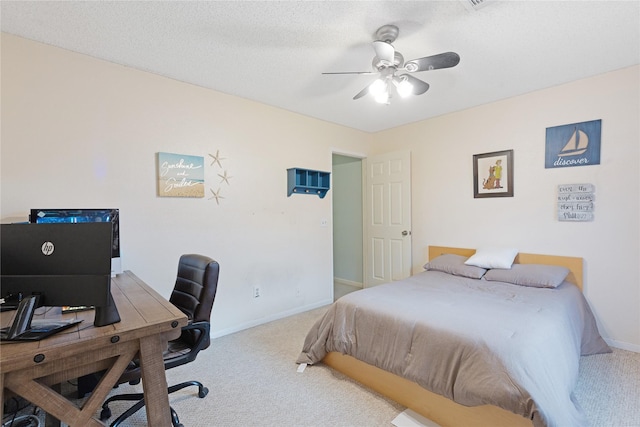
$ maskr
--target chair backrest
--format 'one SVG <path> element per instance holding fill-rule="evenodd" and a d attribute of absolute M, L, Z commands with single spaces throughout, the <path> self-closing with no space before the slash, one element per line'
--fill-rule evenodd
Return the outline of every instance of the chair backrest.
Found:
<path fill-rule="evenodd" d="M 191 322 L 209 322 L 216 293 L 219 274 L 219 264 L 211 258 L 196 254 L 185 254 L 180 257 L 176 282 L 169 301 L 186 314 Z M 192 343 L 197 339 L 192 330 L 186 333 L 180 338 Z"/>

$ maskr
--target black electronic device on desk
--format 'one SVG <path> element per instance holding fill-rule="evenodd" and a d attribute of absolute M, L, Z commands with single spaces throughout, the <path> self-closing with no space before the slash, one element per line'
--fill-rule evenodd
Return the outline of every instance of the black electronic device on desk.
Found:
<path fill-rule="evenodd" d="M 41 224 L 50 223 L 73 223 L 100 222 L 110 222 L 112 225 L 112 247 L 111 272 L 112 276 L 122 272 L 120 249 L 120 241 L 119 208 L 49 208 L 45 209 L 30 209 L 29 222 Z"/>
<path fill-rule="evenodd" d="M 23 296 L 20 292 L 16 294 L 9 294 L 0 298 L 0 311 L 2 312 L 12 310 L 16 310 L 20 302 L 23 298 Z"/>
<path fill-rule="evenodd" d="M 16 333 L 16 329 L 22 333 L 41 325 L 40 319 L 32 325 L 33 312 L 37 306 L 95 306 L 94 326 L 103 326 L 119 322 L 120 318 L 110 291 L 111 273 L 112 224 L 107 222 L 98 223 L 58 224 L 0 224 L 1 243 L 0 252 L 1 287 L 3 295 L 23 295 L 12 326 L 6 331 Z"/>
<path fill-rule="evenodd" d="M 58 320 L 46 319 L 32 320 L 33 312 L 37 303 L 37 297 L 31 296 L 22 299 L 18 307 L 13 321 L 11 326 L 0 329 L 0 341 L 31 341 L 40 340 L 57 333 L 70 328 L 83 321 L 81 320 L 72 319 L 68 320 Z"/>

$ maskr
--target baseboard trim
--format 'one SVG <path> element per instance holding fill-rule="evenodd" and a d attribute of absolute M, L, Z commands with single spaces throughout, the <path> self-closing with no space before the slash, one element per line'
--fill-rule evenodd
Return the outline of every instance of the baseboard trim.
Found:
<path fill-rule="evenodd" d="M 624 342 L 619 341 L 607 338 L 604 338 L 605 342 L 611 347 L 619 348 L 619 349 L 640 353 L 640 345 Z"/>
<path fill-rule="evenodd" d="M 334 277 L 334 283 L 344 285 L 356 287 L 361 289 L 364 287 L 363 284 L 364 283 L 349 280 L 340 278 Z"/>
<path fill-rule="evenodd" d="M 334 302 L 330 299 L 324 300 L 314 304 L 306 305 L 258 319 L 229 328 L 217 331 L 212 331 L 210 336 L 213 339 L 234 333 L 257 326 L 287 317 L 325 306 L 326 306 Z"/>

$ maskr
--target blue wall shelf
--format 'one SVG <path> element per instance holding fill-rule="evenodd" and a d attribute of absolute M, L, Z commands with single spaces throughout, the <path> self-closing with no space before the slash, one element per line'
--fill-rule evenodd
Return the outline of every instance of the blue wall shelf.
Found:
<path fill-rule="evenodd" d="M 321 171 L 297 168 L 289 168 L 287 171 L 288 197 L 295 193 L 296 194 L 310 194 L 317 195 L 323 199 L 330 188 L 330 172 L 325 172 Z"/>

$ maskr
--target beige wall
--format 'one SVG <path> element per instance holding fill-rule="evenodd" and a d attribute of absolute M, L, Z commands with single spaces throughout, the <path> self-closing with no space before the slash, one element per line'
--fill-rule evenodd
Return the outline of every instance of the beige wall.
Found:
<path fill-rule="evenodd" d="M 187 252 L 202 252 L 221 261 L 220 291 L 214 312 L 214 336 L 330 302 L 332 278 L 331 227 L 320 227 L 320 220 L 331 219 L 331 191 L 325 199 L 303 195 L 286 198 L 286 168 L 297 166 L 331 171 L 331 151 L 365 155 L 406 148 L 412 151 L 413 267 L 416 273 L 424 262 L 427 244 L 475 247 L 493 243 L 514 246 L 525 252 L 580 256 L 586 260 L 585 293 L 598 318 L 603 333 L 614 345 L 640 351 L 640 152 L 640 68 L 634 67 L 371 135 L 4 34 L 2 40 L 1 218 L 24 216 L 30 207 L 115 206 L 121 208 L 124 269 L 131 269 L 167 297 L 172 287 L 178 255 Z M 205 199 L 171 199 L 155 197 L 155 154 L 159 151 L 205 156 L 218 150 L 231 177 L 219 205 L 209 198 L 209 188 L 218 188 L 218 171 L 208 167 Z M 602 118 L 602 165 L 556 169 L 544 169 L 544 140 L 546 127 Z M 515 153 L 515 198 L 473 199 L 471 155 L 512 148 Z M 590 182 L 596 185 L 596 221 L 588 223 L 559 223 L 555 218 L 555 192 L 558 184 Z M 251 298 L 253 285 L 261 285 L 263 296 L 257 300 Z"/>
<path fill-rule="evenodd" d="M 286 168 L 299 167 L 331 171 L 332 150 L 366 153 L 371 135 L 285 111 L 4 34 L 2 38 L 1 218 L 26 216 L 30 207 L 120 207 L 123 268 L 131 270 L 167 297 L 173 287 L 179 254 L 193 252 L 207 254 L 221 263 L 220 285 L 213 317 L 213 334 L 221 334 L 332 302 L 331 192 L 323 199 L 305 194 L 287 197 Z M 155 157 L 158 151 L 204 156 L 206 168 L 206 197 L 201 199 L 156 198 Z M 220 184 L 219 170 L 210 167 L 210 154 L 219 150 L 230 178 L 230 185 Z M 210 188 L 222 187 L 220 205 L 210 198 Z M 253 285 L 261 285 L 262 297 L 252 299 Z M 320 227 L 320 220 L 329 219 L 329 227 Z"/>
<path fill-rule="evenodd" d="M 412 156 L 413 272 L 424 264 L 424 248 L 428 245 L 475 247 L 491 244 L 514 246 L 523 252 L 578 256 L 585 259 L 585 293 L 600 323 L 601 331 L 615 345 L 640 351 L 640 150 L 640 67 L 637 66 L 428 120 L 376 134 L 372 153 L 388 151 L 390 140 L 396 149 L 410 149 Z M 544 169 L 545 131 L 548 127 L 602 118 L 601 165 L 553 169 Z M 472 155 L 508 149 L 514 149 L 514 198 L 473 199 Z M 596 188 L 595 221 L 581 223 L 559 222 L 556 218 L 556 196 L 557 184 L 592 183 Z"/>

